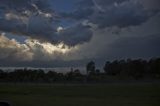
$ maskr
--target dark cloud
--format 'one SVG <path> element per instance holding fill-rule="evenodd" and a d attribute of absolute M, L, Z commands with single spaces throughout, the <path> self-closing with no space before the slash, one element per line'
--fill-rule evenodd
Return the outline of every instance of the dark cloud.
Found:
<path fill-rule="evenodd" d="M 103 9 L 107 8 L 109 6 L 122 3 L 130 0 L 92 0 L 93 4 L 94 2 L 94 6 L 95 6 L 100 9 L 100 8 Z"/>
<path fill-rule="evenodd" d="M 125 2 L 125 3 L 117 5 L 118 6 L 112 6 L 108 9 L 107 9 L 103 12 L 102 13 L 98 13 L 91 18 L 91 22 L 98 25 L 98 26 L 102 28 L 107 27 L 112 27 L 116 26 L 120 28 L 124 28 L 132 26 L 136 26 L 141 24 L 147 21 L 153 14 L 148 13 L 148 11 L 145 11 L 142 6 L 136 3 L 129 2 Z"/>
<path fill-rule="evenodd" d="M 143 5 L 146 9 L 155 10 L 160 10 L 160 0 L 139 0 Z"/>
<path fill-rule="evenodd" d="M 151 17 L 158 13 L 159 11 L 150 10 L 146 10 L 143 4 L 137 1 L 127 0 L 88 0 L 82 0 L 78 5 L 79 9 L 78 7 L 74 12 L 69 13 L 68 16 L 65 13 L 64 17 L 71 18 L 77 20 L 81 19 L 82 20 L 88 20 L 89 23 L 93 23 L 97 25 L 100 28 L 113 27 L 115 26 L 121 28 L 126 28 L 132 26 L 136 26 L 141 25 L 141 24 L 146 22 Z"/>
<path fill-rule="evenodd" d="M 91 60 L 89 59 L 85 59 L 87 60 L 80 60 L 64 61 L 60 60 L 44 61 L 38 61 L 40 60 L 36 61 L 36 60 L 28 62 L 29 61 L 18 62 L 17 60 L 17 62 L 9 60 L 1 60 L 0 63 L 0 67 L 14 67 L 12 68 L 17 67 L 26 67 L 30 68 L 28 67 L 35 68 L 56 68 L 60 67 L 59 71 L 60 70 L 62 70 L 61 68 L 65 67 L 68 69 L 63 71 L 70 71 L 70 67 L 76 68 L 79 67 L 84 67 L 88 62 L 89 61 Z M 82 69 L 81 71 L 83 71 Z"/>
<path fill-rule="evenodd" d="M 40 0 L 2 0 L 0 6 L 0 11 L 2 11 L 2 13 L 0 15 L 0 30 L 6 32 L 12 33 L 16 33 L 28 36 L 35 38 L 50 39 L 51 35 L 47 34 L 47 33 L 52 31 L 55 28 L 52 28 L 51 23 L 52 22 L 54 17 L 53 15 L 53 11 L 49 11 L 48 1 Z M 42 31 L 43 29 L 43 33 Z"/>
<path fill-rule="evenodd" d="M 90 40 L 92 37 L 92 32 L 90 28 L 91 27 L 86 25 L 80 24 L 75 25 L 77 26 L 73 26 L 63 30 L 60 32 L 59 31 L 58 37 L 59 35 L 60 39 L 64 39 L 63 42 L 64 44 L 71 45 L 76 45 L 78 41 L 79 44 L 83 44 L 82 43 L 90 41 Z"/>
<path fill-rule="evenodd" d="M 42 0 L 1 0 L 1 2 L 0 7 L 4 9 L 6 10 L 4 11 L 14 11 L 23 12 L 27 10 L 29 11 L 33 11 L 32 12 L 39 8 L 41 11 L 45 12 L 49 12 L 49 10 L 51 10 L 50 6 L 49 4 L 50 0 L 44 0 L 46 1 Z"/>
<path fill-rule="evenodd" d="M 155 57 L 159 57 L 160 51 L 160 34 L 155 34 L 146 36 L 142 37 L 138 36 L 120 38 L 116 40 L 116 41 L 109 45 L 109 49 L 105 52 L 103 53 L 107 53 L 102 55 L 107 55 L 107 57 L 118 58 L 152 58 L 153 56 Z"/>
<path fill-rule="evenodd" d="M 160 52 L 160 48 L 159 47 L 160 43 L 159 31 L 160 19 L 158 14 L 160 10 L 159 5 L 159 0 L 76 0 L 77 4 L 73 8 L 75 7 L 75 9 L 68 8 L 68 10 L 64 7 L 58 11 L 54 11 L 53 2 L 55 0 L 1 0 L 0 7 L 0 33 L 3 32 L 10 33 L 7 35 L 12 35 L 23 36 L 25 41 L 20 42 L 16 41 L 16 36 L 14 41 L 6 37 L 5 38 L 5 33 L 2 33 L 0 37 L 0 54 L 1 66 L 38 66 L 46 67 L 55 66 L 70 66 L 76 64 L 86 63 L 91 60 L 99 61 L 108 59 L 112 60 L 122 58 L 147 58 L 159 56 Z M 70 0 L 68 3 L 75 2 L 74 0 Z M 64 10 L 65 13 L 57 13 L 62 11 L 60 10 Z M 60 3 L 56 7 L 61 8 Z M 63 2 L 61 6 L 66 6 Z M 77 60 L 84 60 L 78 62 Z M 130 28 L 132 30 L 127 30 Z M 75 47 L 68 47 L 73 46 Z"/>
<path fill-rule="evenodd" d="M 0 6 L 0 31 L 4 32 L 13 33 L 26 36 L 43 41 L 51 42 L 55 44 L 63 42 L 64 43 L 69 46 L 75 46 L 75 45 L 90 41 L 92 37 L 91 27 L 88 27 L 88 25 L 83 25 L 82 23 L 87 20 L 88 22 L 96 25 L 100 28 L 113 27 L 123 28 L 127 28 L 131 26 L 136 26 L 140 25 L 145 22 L 151 17 L 157 13 L 157 11 L 146 10 L 143 5 L 139 2 L 128 0 L 77 0 L 76 9 L 69 13 L 56 13 L 51 5 L 52 0 L 2 0 Z M 81 24 L 70 23 L 75 25 L 72 27 L 63 28 L 65 29 L 59 33 L 57 33 L 57 28 L 59 27 L 60 23 L 63 24 L 63 21 L 69 19 L 73 19 L 80 22 L 79 23 Z"/>
<path fill-rule="evenodd" d="M 4 32 L 13 33 L 30 37 L 31 38 L 38 39 L 42 41 L 46 41 L 54 43 L 54 44 L 63 42 L 69 46 L 75 46 L 75 45 L 83 43 L 90 40 L 92 36 L 91 35 L 90 29 L 84 25 L 77 25 L 77 24 L 70 28 L 66 28 L 63 32 L 64 33 L 57 33 L 58 23 L 60 21 L 56 13 L 50 5 L 51 0 L 6 0 L 2 0 L 0 6 L 0 31 Z M 81 36 L 79 33 L 79 32 L 83 32 Z M 65 37 L 68 36 L 67 38 Z"/>

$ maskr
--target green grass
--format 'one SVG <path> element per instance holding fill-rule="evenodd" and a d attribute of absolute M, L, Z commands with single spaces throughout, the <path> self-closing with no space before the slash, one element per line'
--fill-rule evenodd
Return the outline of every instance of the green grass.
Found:
<path fill-rule="evenodd" d="M 71 85 L 73 84 L 67 85 L 57 85 L 37 84 L 26 84 L 28 85 L 22 84 L 0 84 L 0 100 L 3 100 L 10 101 L 13 106 L 160 106 L 160 84 L 108 84 L 102 85 L 98 84 L 94 85 Z"/>

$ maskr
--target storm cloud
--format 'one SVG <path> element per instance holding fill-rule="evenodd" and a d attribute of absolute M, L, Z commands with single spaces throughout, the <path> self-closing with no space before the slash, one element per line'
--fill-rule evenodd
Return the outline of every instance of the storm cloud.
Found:
<path fill-rule="evenodd" d="M 61 33 L 57 33 L 58 23 L 60 21 L 58 17 L 58 15 L 50 5 L 49 5 L 51 1 L 49 0 L 46 1 L 42 0 L 2 0 L 0 6 L 0 31 L 20 35 L 27 36 L 31 38 L 37 39 L 41 41 L 55 43 L 53 44 L 58 44 L 62 42 L 68 45 L 69 46 L 75 46 L 75 45 L 83 43 L 90 40 L 92 36 L 90 36 L 91 31 L 89 34 L 90 28 L 82 24 L 80 25 L 74 25 L 76 28 L 74 29 L 80 28 L 79 31 L 80 29 L 83 33 L 80 37 L 79 34 L 76 30 L 75 32 L 73 27 L 65 29 L 61 35 Z M 65 33 L 69 35 L 67 35 L 68 40 L 62 38 L 66 38 L 65 35 L 66 37 Z M 74 40 L 74 43 L 70 43 L 69 41 L 73 42 Z M 71 28 L 73 28 L 73 31 L 71 31 Z"/>
<path fill-rule="evenodd" d="M 131 57 L 134 58 L 152 58 L 152 56 L 158 57 L 160 53 L 160 46 L 159 48 L 160 42 L 160 34 L 153 34 L 155 35 L 151 35 L 139 37 L 137 36 L 120 38 L 116 40 L 116 41 L 109 45 L 108 51 L 106 51 L 106 55 L 108 55 L 108 57 L 114 57 L 119 59 Z"/>
<path fill-rule="evenodd" d="M 55 44 L 63 43 L 69 46 L 74 46 L 88 42 L 92 39 L 92 30 L 93 24 L 101 28 L 110 28 L 114 27 L 123 28 L 127 28 L 131 26 L 136 26 L 140 25 L 144 23 L 160 11 L 153 9 L 145 9 L 145 5 L 144 1 L 142 2 L 127 0 L 77 0 L 76 8 L 69 12 L 63 13 L 59 13 L 55 11 L 53 6 L 51 5 L 53 1 L 51 0 L 2 0 L 0 6 L 0 31 L 23 36 L 26 36 L 30 38 L 37 39 L 44 42 L 49 42 Z M 72 25 L 65 26 L 61 32 L 57 30 L 60 26 L 60 22 L 62 25 L 64 20 L 66 21 L 69 19 L 73 19 L 78 22 L 78 24 L 74 22 L 69 23 Z M 82 23 L 87 22 L 86 25 Z"/>
<path fill-rule="evenodd" d="M 68 14 L 69 15 L 64 14 L 64 17 L 70 18 L 76 20 L 88 20 L 88 23 L 92 23 L 96 25 L 100 28 L 116 27 L 121 28 L 127 28 L 132 26 L 136 26 L 140 25 L 144 23 L 148 20 L 153 16 L 157 14 L 160 11 L 157 9 L 154 10 L 150 9 L 146 9 L 145 4 L 146 3 L 135 0 L 111 0 L 83 0 L 81 1 L 80 2 L 78 8 L 74 11 Z M 152 2 L 154 2 L 153 0 Z"/>
<path fill-rule="evenodd" d="M 160 34 L 160 4 L 159 0 L 71 0 L 67 1 L 65 0 L 1 0 L 0 7 L 0 57 L 1 63 L 6 63 L 6 65 L 13 63 L 13 66 L 17 65 L 21 66 L 25 65 L 36 66 L 52 66 L 52 63 L 57 65 L 62 66 L 66 64 L 72 65 L 76 64 L 76 65 L 92 60 L 99 61 L 103 60 L 103 63 L 107 59 L 109 60 L 125 58 L 148 58 L 155 57 L 159 56 L 160 52 L 159 44 Z"/>

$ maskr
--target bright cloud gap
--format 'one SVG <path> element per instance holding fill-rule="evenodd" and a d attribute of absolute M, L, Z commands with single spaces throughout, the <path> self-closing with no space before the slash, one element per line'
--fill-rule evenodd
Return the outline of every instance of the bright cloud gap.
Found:
<path fill-rule="evenodd" d="M 2 53 L 1 51 L 0 59 L 7 58 L 11 56 L 16 59 L 18 58 L 18 60 L 23 61 L 40 60 L 49 60 L 56 59 L 60 57 L 62 56 L 60 55 L 64 55 L 70 52 L 73 48 L 69 47 L 66 45 L 62 43 L 57 44 L 55 45 L 48 42 L 45 42 L 41 43 L 40 41 L 33 39 L 27 39 L 23 42 L 25 43 L 20 43 L 15 39 L 9 39 L 6 35 L 5 33 L 1 33 L 0 38 L 0 49 L 4 51 Z"/>

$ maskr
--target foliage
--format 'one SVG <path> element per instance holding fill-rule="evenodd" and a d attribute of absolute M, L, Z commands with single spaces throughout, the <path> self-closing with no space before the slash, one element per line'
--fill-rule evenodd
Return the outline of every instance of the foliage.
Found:
<path fill-rule="evenodd" d="M 23 69 L 15 69 L 15 70 L 11 72 L 7 72 L 2 70 L 0 70 L 0 82 L 15 82 L 15 83 L 19 82 L 23 82 L 44 83 L 69 83 L 67 82 L 76 83 L 96 82 L 108 82 L 116 80 L 120 80 L 120 79 L 124 80 L 128 80 L 132 79 L 136 80 L 149 79 L 160 79 L 160 58 L 156 58 L 158 59 L 152 59 L 148 61 L 140 59 L 134 60 L 129 59 L 125 60 L 119 60 L 121 61 L 116 60 L 112 62 L 107 61 L 104 66 L 104 72 L 103 72 L 98 69 L 96 69 L 95 63 L 92 61 L 87 64 L 86 67 L 87 74 L 85 75 L 81 74 L 79 69 L 73 70 L 72 68 L 71 71 L 65 74 L 61 73 L 58 73 L 51 70 L 47 72 L 44 72 L 46 71 L 40 69 L 38 70 L 33 70 L 25 68 Z"/>

